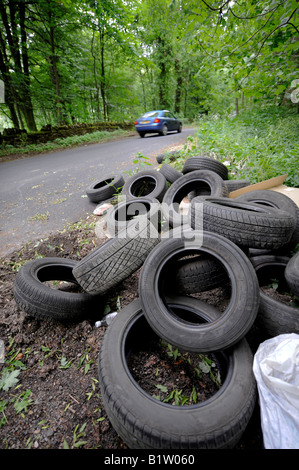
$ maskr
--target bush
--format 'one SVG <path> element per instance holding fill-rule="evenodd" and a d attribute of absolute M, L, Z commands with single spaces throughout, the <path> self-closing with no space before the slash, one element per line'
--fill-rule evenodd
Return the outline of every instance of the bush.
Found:
<path fill-rule="evenodd" d="M 256 107 L 242 111 L 238 116 L 227 118 L 210 117 L 203 119 L 198 123 L 197 140 L 197 146 L 191 153 L 203 153 L 207 155 L 216 157 L 218 160 L 227 162 L 229 169 L 230 177 L 238 179 L 247 179 L 254 183 L 283 174 L 289 174 L 285 182 L 290 186 L 299 186 L 299 115 L 287 108 L 272 106 L 266 108 Z"/>

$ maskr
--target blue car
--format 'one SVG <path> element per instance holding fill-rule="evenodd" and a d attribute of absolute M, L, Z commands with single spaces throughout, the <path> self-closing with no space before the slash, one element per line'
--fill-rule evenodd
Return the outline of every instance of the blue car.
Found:
<path fill-rule="evenodd" d="M 170 111 L 166 110 L 154 110 L 146 113 L 135 121 L 135 127 L 137 132 L 139 133 L 140 137 L 144 137 L 148 133 L 157 133 L 160 135 L 165 136 L 169 131 L 173 131 L 182 132 L 182 122 L 173 115 Z"/>

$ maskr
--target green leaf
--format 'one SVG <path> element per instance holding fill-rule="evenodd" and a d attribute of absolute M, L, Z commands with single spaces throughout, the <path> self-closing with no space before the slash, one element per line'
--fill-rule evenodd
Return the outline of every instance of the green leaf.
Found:
<path fill-rule="evenodd" d="M 14 387 L 17 383 L 19 380 L 17 378 L 20 373 L 20 370 L 17 369 L 11 372 L 10 373 L 9 369 L 4 369 L 2 376 L 0 380 L 0 389 L 2 389 L 5 391 L 6 391 L 10 388 Z"/>
<path fill-rule="evenodd" d="M 158 384 L 159 385 L 155 385 L 156 387 L 157 388 L 163 392 L 163 393 L 167 393 L 168 391 L 167 387 L 166 387 L 162 385 Z"/>

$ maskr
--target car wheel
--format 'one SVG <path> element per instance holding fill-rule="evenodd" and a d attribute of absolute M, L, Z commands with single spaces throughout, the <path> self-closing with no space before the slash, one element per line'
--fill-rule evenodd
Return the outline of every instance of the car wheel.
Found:
<path fill-rule="evenodd" d="M 179 124 L 179 126 L 177 130 L 178 133 L 181 133 L 182 131 L 182 124 Z"/>
<path fill-rule="evenodd" d="M 161 133 L 160 131 L 160 135 L 165 136 L 167 135 L 168 129 L 166 124 L 164 124 Z"/>
<path fill-rule="evenodd" d="M 145 134 L 145 132 L 139 132 L 140 137 L 143 138 L 144 138 Z"/>

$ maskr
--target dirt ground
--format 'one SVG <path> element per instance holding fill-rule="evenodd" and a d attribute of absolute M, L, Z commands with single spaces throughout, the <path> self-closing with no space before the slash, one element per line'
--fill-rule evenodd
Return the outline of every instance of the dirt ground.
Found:
<path fill-rule="evenodd" d="M 13 297 L 13 286 L 18 268 L 32 258 L 55 256 L 79 260 L 106 240 L 95 237 L 94 225 L 98 216 L 91 215 L 85 223 L 79 223 L 44 240 L 36 240 L 1 260 L 0 271 L 0 338 L 4 343 L 5 349 L 4 354 L 5 360 L 0 361 L 0 376 L 9 363 L 20 371 L 15 385 L 5 390 L 0 390 L 0 448 L 5 449 L 126 449 L 126 446 L 118 436 L 110 423 L 103 406 L 98 380 L 98 352 L 106 327 L 97 327 L 86 320 L 78 324 L 65 325 L 57 322 L 43 321 L 30 317 L 19 309 Z M 192 382 L 181 359 L 178 366 L 174 367 L 172 358 L 164 352 L 161 356 L 152 351 L 145 355 L 132 359 L 136 378 L 148 382 L 141 385 L 147 388 L 154 381 L 157 368 L 164 371 L 159 383 L 163 386 L 176 382 L 178 388 L 189 394 Z M 138 284 L 139 272 L 136 272 L 110 292 L 107 298 L 103 298 L 103 305 L 114 311 L 126 305 L 138 296 Z M 259 410 L 257 405 L 249 425 L 236 449 L 263 449 Z M 203 400 L 212 393 L 216 384 L 207 377 L 201 379 L 201 390 L 198 394 Z M 252 341 L 253 353 L 259 342 L 259 337 L 255 329 L 247 335 Z"/>

